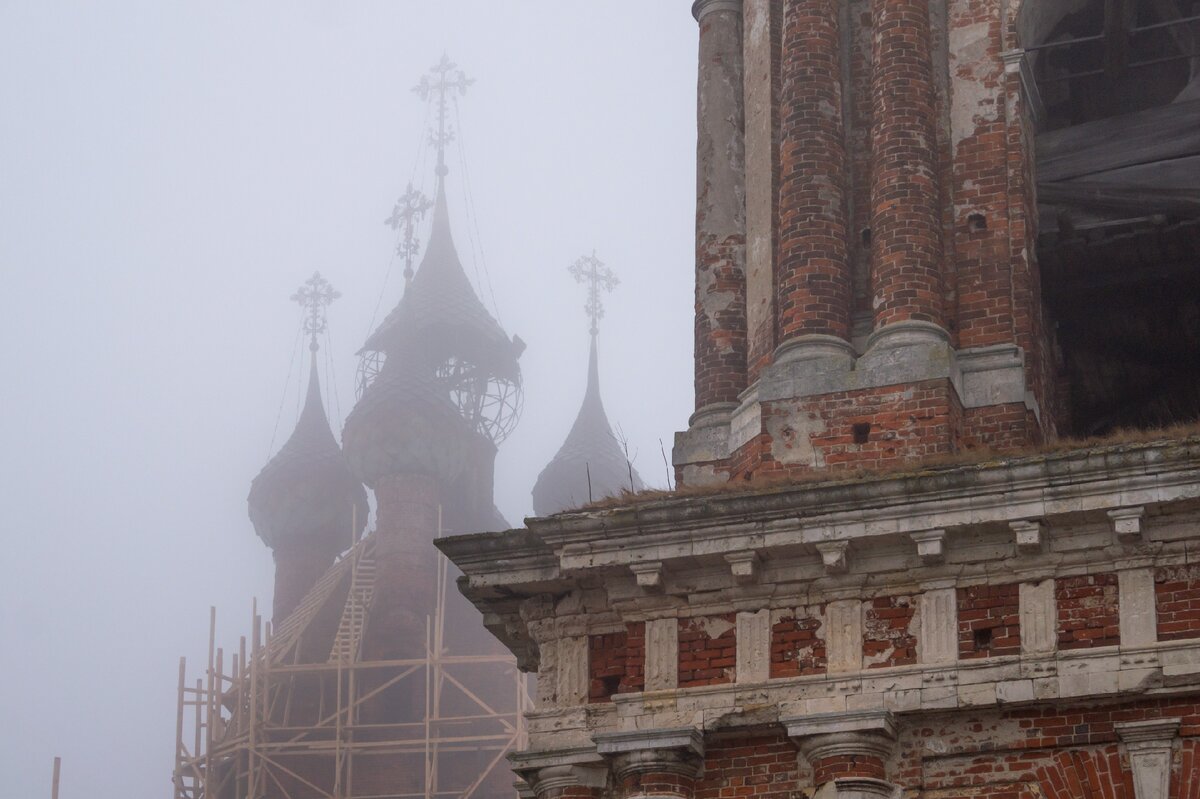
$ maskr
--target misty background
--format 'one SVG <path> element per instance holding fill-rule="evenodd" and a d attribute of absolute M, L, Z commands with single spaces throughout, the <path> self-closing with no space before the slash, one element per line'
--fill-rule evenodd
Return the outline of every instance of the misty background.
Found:
<path fill-rule="evenodd" d="M 445 51 L 476 82 L 459 106 L 474 218 L 470 217 L 458 143 L 451 146 L 448 189 L 453 230 L 465 268 L 487 308 L 524 341 L 524 417 L 497 457 L 496 503 L 513 525 L 531 512 L 530 488 L 566 435 L 583 395 L 588 340 L 584 290 L 565 270 L 591 249 L 621 277 L 600 327 L 600 360 L 604 405 L 649 486 L 665 487 L 672 432 L 685 427 L 691 407 L 696 26 L 686 0 L 392 0 L 388 2 L 80 2 L 0 0 L 0 339 L 4 377 L 0 384 L 0 475 L 4 570 L 0 582 L 0 699 L 3 703 L 0 795 L 48 798 L 53 756 L 63 756 L 62 798 L 122 799 L 171 795 L 178 657 L 197 675 L 207 652 L 208 606 L 217 606 L 218 643 L 230 648 L 249 627 L 253 596 L 268 616 L 274 563 L 245 516 L 249 482 L 292 431 L 302 373 L 295 348 L 301 311 L 288 297 L 317 269 L 344 295 L 330 308 L 326 404 L 336 431 L 354 403 L 355 351 L 401 295 L 402 265 L 393 258 L 396 234 L 382 223 L 410 179 L 425 132 L 426 107 L 411 89 Z M 432 189 L 432 159 L 414 181 Z"/>

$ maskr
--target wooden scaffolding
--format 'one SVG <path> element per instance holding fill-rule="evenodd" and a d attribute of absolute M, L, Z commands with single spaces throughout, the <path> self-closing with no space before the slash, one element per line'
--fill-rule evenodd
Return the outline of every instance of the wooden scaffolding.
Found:
<path fill-rule="evenodd" d="M 471 655 L 449 652 L 445 637 L 448 561 L 438 553 L 435 612 L 426 621 L 425 656 L 419 659 L 369 661 L 360 658 L 362 635 L 374 588 L 374 534 L 367 535 L 341 556 L 275 631 L 253 607 L 250 640 L 243 636 L 232 658 L 216 645 L 216 611 L 211 608 L 208 659 L 202 676 L 190 682 L 185 658 L 179 663 L 174 799 L 418 799 L 481 799 L 480 787 L 507 777 L 506 753 L 525 744 L 524 712 L 532 707 L 528 681 L 510 655 Z M 335 598 L 347 575 L 351 580 L 327 662 L 298 662 L 304 633 L 319 611 Z M 389 723 L 361 719 L 363 707 L 396 686 L 424 699 L 423 719 Z M 394 758 L 406 776 L 399 792 L 382 789 L 377 778 L 355 789 L 355 760 L 370 759 L 376 771 L 383 758 Z M 291 710 L 299 692 L 319 697 L 315 723 L 295 724 Z M 459 774 L 450 786 L 443 760 L 463 757 L 467 752 L 476 773 Z M 499 680 L 511 682 L 511 694 L 503 704 L 493 698 Z M 477 685 L 480 672 L 489 674 L 491 702 Z"/>

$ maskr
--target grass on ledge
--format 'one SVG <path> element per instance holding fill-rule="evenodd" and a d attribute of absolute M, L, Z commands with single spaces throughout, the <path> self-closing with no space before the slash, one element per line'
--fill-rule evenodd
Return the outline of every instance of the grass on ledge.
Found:
<path fill-rule="evenodd" d="M 982 447 L 947 455 L 935 456 L 874 469 L 826 468 L 788 475 L 774 475 L 744 479 L 735 478 L 721 484 L 705 486 L 685 486 L 674 490 L 654 489 L 632 492 L 625 490 L 619 495 L 590 502 L 565 513 L 636 506 L 657 501 L 682 498 L 755 493 L 805 484 L 843 482 L 940 470 L 986 463 L 1000 463 L 1044 455 L 1119 446 L 1174 441 L 1200 437 L 1200 421 L 1148 429 L 1119 429 L 1108 435 L 1079 438 L 1064 437 L 1041 445 L 1012 450 L 998 451 Z"/>

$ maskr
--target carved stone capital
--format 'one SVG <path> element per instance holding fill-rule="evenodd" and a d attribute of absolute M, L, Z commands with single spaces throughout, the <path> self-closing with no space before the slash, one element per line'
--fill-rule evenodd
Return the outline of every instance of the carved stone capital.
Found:
<path fill-rule="evenodd" d="M 1167 799 L 1168 795 L 1173 746 L 1181 723 L 1179 717 L 1136 722 L 1116 723 L 1114 728 L 1118 736 L 1124 744 L 1129 757 L 1136 799 Z"/>
<path fill-rule="evenodd" d="M 849 542 L 844 540 L 819 542 L 814 545 L 821 557 L 827 574 L 839 574 L 847 572 L 847 553 L 849 546 Z"/>
<path fill-rule="evenodd" d="M 790 737 L 796 741 L 802 753 L 811 763 L 831 757 L 864 756 L 886 761 L 894 750 L 896 739 L 896 728 L 894 719 L 889 712 L 870 711 L 870 712 L 823 714 L 796 717 L 782 720 Z"/>
<path fill-rule="evenodd" d="M 508 755 L 513 771 L 518 775 L 535 797 L 540 799 L 557 790 L 579 786 L 596 789 L 604 788 L 607 780 L 607 765 L 590 746 L 561 750 L 518 752 Z"/>
<path fill-rule="evenodd" d="M 663 564 L 659 561 L 641 561 L 630 564 L 630 568 L 634 575 L 638 586 L 648 592 L 657 592 L 662 590 L 663 584 Z"/>
<path fill-rule="evenodd" d="M 743 5 L 742 0 L 695 0 L 692 6 L 692 12 L 693 16 L 697 21 L 701 21 L 706 16 L 710 13 L 723 11 L 737 13 L 740 17 Z"/>
<path fill-rule="evenodd" d="M 690 779 L 696 776 L 703 761 L 704 747 L 703 733 L 693 727 L 606 733 L 594 736 L 597 751 L 612 760 L 614 777 L 619 782 L 640 774 L 656 773 L 676 774 Z"/>

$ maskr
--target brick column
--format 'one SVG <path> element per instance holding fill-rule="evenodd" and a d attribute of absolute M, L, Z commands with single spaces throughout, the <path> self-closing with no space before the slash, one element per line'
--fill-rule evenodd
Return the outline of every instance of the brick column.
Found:
<path fill-rule="evenodd" d="M 598 786 L 590 785 L 591 780 L 586 779 L 580 768 L 570 765 L 558 765 L 520 771 L 533 799 L 598 799 L 602 785 Z"/>
<path fill-rule="evenodd" d="M 376 542 L 376 581 L 370 621 L 363 646 L 369 659 L 413 658 L 425 655 L 426 617 L 433 611 L 436 592 L 436 551 L 433 542 L 437 535 L 439 494 L 436 477 L 417 474 L 401 474 L 378 479 L 375 488 L 377 507 Z"/>
<path fill-rule="evenodd" d="M 836 353 L 844 349 L 849 354 L 851 283 L 849 267 L 846 195 L 846 167 L 841 78 L 841 39 L 838 3 L 834 0 L 787 0 L 784 13 L 782 61 L 779 230 L 779 264 L 777 282 L 779 341 L 776 362 L 791 360 L 798 349 L 812 352 L 815 346 Z"/>
<path fill-rule="evenodd" d="M 692 11 L 699 23 L 696 257 L 695 354 L 695 404 L 697 411 L 734 403 L 746 385 L 747 332 L 746 327 L 744 141 L 742 0 L 696 0 Z"/>
<path fill-rule="evenodd" d="M 695 793 L 695 779 L 702 765 L 704 748 L 702 733 L 694 728 L 682 728 L 601 734 L 594 737 L 599 752 L 610 759 L 616 789 L 614 795 L 617 799 L 644 799 L 666 797 L 693 798 Z"/>
<path fill-rule="evenodd" d="M 872 208 L 872 284 L 875 330 L 897 322 L 924 322 L 945 328 L 941 268 L 940 192 L 937 177 L 937 147 L 934 127 L 935 113 L 929 18 L 929 0 L 871 0 L 874 35 L 874 66 L 872 75 L 873 143 L 871 198 Z"/>
<path fill-rule="evenodd" d="M 813 768 L 815 786 L 821 787 L 833 782 L 834 792 L 839 799 L 867 799 L 896 796 L 896 786 L 886 781 L 886 763 L 894 751 L 896 734 L 894 721 L 888 713 L 881 711 L 866 711 L 856 713 L 822 714 L 783 720 L 787 730 Z"/>

